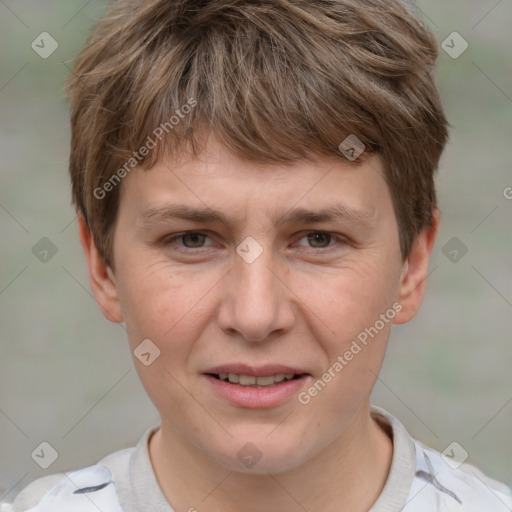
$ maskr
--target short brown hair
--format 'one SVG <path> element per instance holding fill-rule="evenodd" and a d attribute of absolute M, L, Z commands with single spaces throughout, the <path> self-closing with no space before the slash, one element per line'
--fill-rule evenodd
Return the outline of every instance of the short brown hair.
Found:
<path fill-rule="evenodd" d="M 448 125 L 433 77 L 438 50 L 434 35 L 403 1 L 395 0 L 162 0 L 116 0 L 93 30 L 66 85 L 71 102 L 72 138 L 70 160 L 73 202 L 88 223 L 96 244 L 106 263 L 113 267 L 112 240 L 119 200 L 120 179 L 133 167 L 150 168 L 165 155 L 178 155 L 186 147 L 196 156 L 202 151 L 205 131 L 214 131 L 224 145 L 245 160 L 283 164 L 324 155 L 344 157 L 337 146 L 349 135 L 354 135 L 367 147 L 364 154 L 381 153 L 398 223 L 401 255 L 405 261 L 419 232 L 431 223 L 433 210 L 437 205 L 434 174 L 448 137 Z M 133 154 L 146 145 L 157 127 L 165 128 L 165 135 L 152 150 Z M 168 121 L 186 105 L 177 124 Z"/>

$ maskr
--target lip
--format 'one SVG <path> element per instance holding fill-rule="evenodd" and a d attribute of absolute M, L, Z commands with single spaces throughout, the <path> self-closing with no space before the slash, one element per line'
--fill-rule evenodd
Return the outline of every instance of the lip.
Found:
<path fill-rule="evenodd" d="M 232 364 L 227 364 L 210 368 L 203 372 L 205 374 L 211 374 L 230 373 L 246 375 L 258 377 L 262 377 L 280 374 L 307 374 L 308 372 L 304 369 L 282 365 L 265 365 L 256 367 L 241 363 L 236 363 Z"/>
<path fill-rule="evenodd" d="M 229 364 L 208 369 L 203 375 L 211 387 L 214 394 L 237 407 L 254 409 L 275 407 L 283 403 L 288 399 L 298 394 L 301 389 L 311 377 L 309 373 L 295 367 L 280 365 L 269 365 L 254 367 L 243 364 Z M 277 383 L 269 387 L 245 387 L 218 379 L 208 374 L 218 374 L 220 373 L 232 373 L 262 377 L 280 374 L 299 374 L 298 378 Z"/>

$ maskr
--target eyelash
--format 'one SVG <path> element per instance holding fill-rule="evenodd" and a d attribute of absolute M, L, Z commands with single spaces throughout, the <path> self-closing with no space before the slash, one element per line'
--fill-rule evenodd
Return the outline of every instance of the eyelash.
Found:
<path fill-rule="evenodd" d="M 162 246 L 167 247 L 173 244 L 177 240 L 181 239 L 185 236 L 194 234 L 210 238 L 207 234 L 197 231 L 185 231 L 162 239 L 161 244 Z M 345 239 L 339 235 L 324 231 L 308 231 L 299 239 L 301 240 L 306 237 L 313 234 L 318 234 L 330 236 L 334 241 L 342 244 L 343 245 L 347 243 Z M 176 250 L 183 252 L 197 252 L 206 247 L 189 248 L 184 246 L 180 246 Z M 313 247 L 308 248 L 317 251 L 326 252 L 336 245 L 336 243 L 330 244 L 325 247 L 321 247 L 317 248 Z"/>

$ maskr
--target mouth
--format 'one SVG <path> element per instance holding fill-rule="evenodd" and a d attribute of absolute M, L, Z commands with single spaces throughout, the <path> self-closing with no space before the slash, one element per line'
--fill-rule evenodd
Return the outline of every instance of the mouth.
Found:
<path fill-rule="evenodd" d="M 210 386 L 210 390 L 218 397 L 237 407 L 248 408 L 266 408 L 275 407 L 288 401 L 304 387 L 312 376 L 302 368 L 279 365 L 268 365 L 256 367 L 243 364 L 229 364 L 210 368 L 203 374 Z"/>
<path fill-rule="evenodd" d="M 262 388 L 266 388 L 274 386 L 277 384 L 284 383 L 293 380 L 299 379 L 308 374 L 300 373 L 302 374 L 290 373 L 284 374 L 282 373 L 265 376 L 259 376 L 244 374 L 222 372 L 218 373 L 208 373 L 206 374 L 220 381 L 227 382 L 243 387 Z"/>

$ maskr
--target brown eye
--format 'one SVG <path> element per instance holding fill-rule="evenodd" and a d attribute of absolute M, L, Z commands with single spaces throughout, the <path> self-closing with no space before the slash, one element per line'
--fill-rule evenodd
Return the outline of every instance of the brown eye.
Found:
<path fill-rule="evenodd" d="M 212 245 L 210 238 L 208 235 L 198 232 L 191 231 L 189 232 L 184 232 L 170 236 L 164 237 L 159 243 L 160 246 L 170 249 L 185 252 L 189 250 L 206 248 Z"/>
<path fill-rule="evenodd" d="M 320 248 L 329 247 L 331 240 L 331 236 L 329 233 L 319 232 L 312 232 L 307 235 L 308 241 L 311 245 L 311 247 L 316 248 Z"/>
<path fill-rule="evenodd" d="M 306 251 L 317 256 L 331 254 L 336 251 L 344 250 L 348 244 L 346 237 L 339 234 L 321 231 L 312 231 L 308 232 L 304 232 L 297 244 L 301 251 Z"/>
<path fill-rule="evenodd" d="M 179 236 L 185 247 L 190 248 L 198 248 L 203 247 L 206 236 L 200 233 L 190 232 L 192 233 L 186 233 Z"/>

